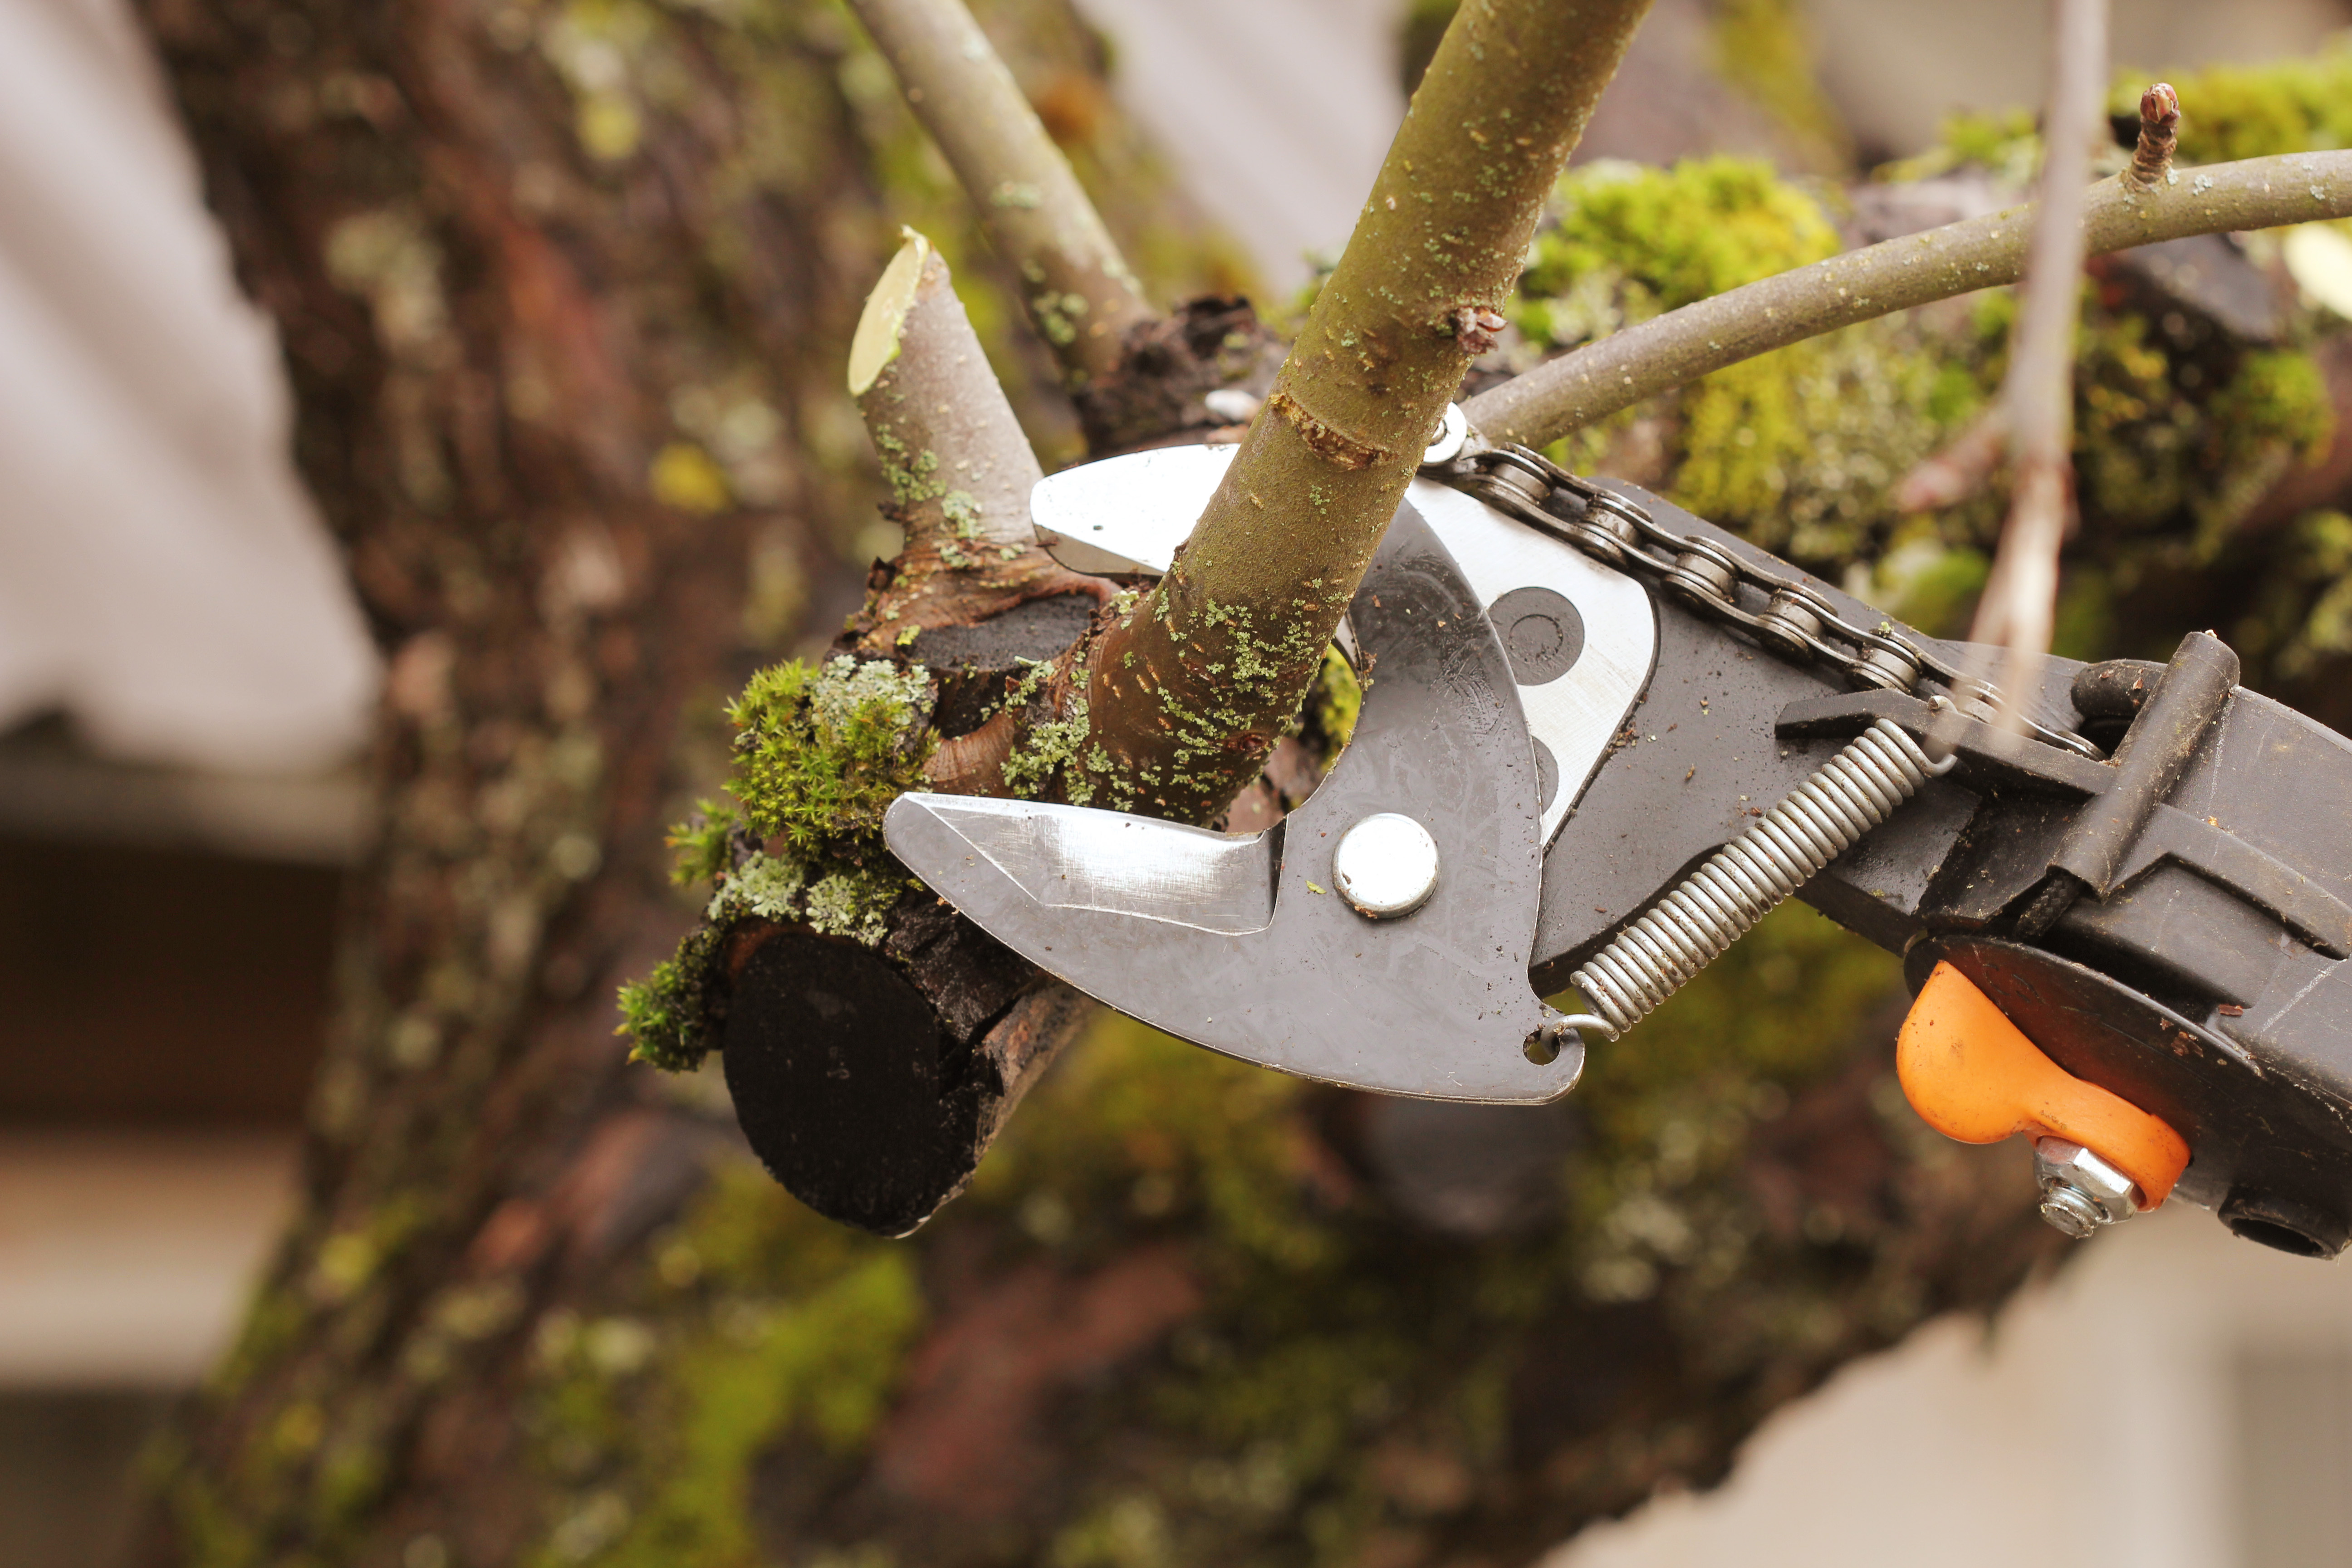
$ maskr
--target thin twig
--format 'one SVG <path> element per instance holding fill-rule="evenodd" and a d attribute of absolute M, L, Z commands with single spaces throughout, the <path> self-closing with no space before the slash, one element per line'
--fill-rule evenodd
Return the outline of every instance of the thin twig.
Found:
<path fill-rule="evenodd" d="M 1108 375 L 1118 364 L 1127 331 L 1154 315 L 1101 219 L 1025 97 L 961 0 L 850 0 L 853 8 L 898 76 L 914 111 L 930 133 L 978 210 L 993 246 L 1021 272 L 1024 307 L 1075 384 Z"/>
<path fill-rule="evenodd" d="M 2022 271 L 2033 208 L 2021 205 L 1840 255 L 1698 301 L 1578 349 L 1475 397 L 1464 406 L 1474 426 L 1491 439 L 1542 445 L 1651 397 L 1735 363 L 1852 324 L 1985 288 L 2014 283 Z M 2352 216 L 2352 150 L 2251 159 L 2183 172 L 2145 193 L 2110 178 L 2089 188 L 2083 223 L 2084 251 L 2095 256 L 2193 235 L 2252 230 Z"/>
<path fill-rule="evenodd" d="M 2037 208 L 2009 366 L 2000 395 L 2014 477 L 2011 510 L 1971 629 L 1972 641 L 2006 647 L 1999 685 L 2012 694 L 2031 691 L 2053 632 L 2061 545 L 2074 521 L 2074 476 L 2071 463 L 2074 350 L 2084 250 L 2083 211 L 2093 138 L 2098 132 L 2106 56 L 2107 0 L 2053 0 L 2051 84 L 2045 113 L 2042 197 Z M 2003 720 L 2021 723 L 2022 699 L 2004 706 Z"/>

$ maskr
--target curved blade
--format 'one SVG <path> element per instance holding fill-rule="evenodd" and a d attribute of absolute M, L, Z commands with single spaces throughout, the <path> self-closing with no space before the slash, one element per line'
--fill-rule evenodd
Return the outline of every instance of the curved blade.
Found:
<path fill-rule="evenodd" d="M 1314 795 L 1275 831 L 1239 838 L 1087 808 L 912 795 L 893 803 L 884 826 L 891 849 L 928 885 L 1009 946 L 1083 991 L 1179 1037 L 1258 1064 L 1349 1087 L 1429 1098 L 1499 1102 L 1548 1101 L 1572 1088 L 1583 1059 L 1574 1044 L 1540 1067 L 1524 1054 L 1525 1040 L 1551 1016 L 1526 980 L 1539 887 L 1538 780 L 1507 658 L 1475 592 L 1423 518 L 1408 504 L 1393 522 L 1351 611 L 1371 673 L 1354 739 Z M 1360 916 L 1337 895 L 1330 860 L 1342 833 L 1379 811 L 1410 815 L 1437 841 L 1441 866 L 1436 891 L 1412 915 L 1380 922 Z M 1271 892 L 1265 923 L 1239 930 L 1250 919 Z"/>

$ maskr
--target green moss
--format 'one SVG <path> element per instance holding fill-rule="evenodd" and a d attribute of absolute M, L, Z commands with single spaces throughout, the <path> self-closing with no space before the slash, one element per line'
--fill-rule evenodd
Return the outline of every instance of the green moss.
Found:
<path fill-rule="evenodd" d="M 729 1568 L 762 1560 L 751 1502 L 757 1460 L 782 1442 L 805 1443 L 819 1456 L 852 1453 L 872 1435 L 925 1314 L 912 1252 L 816 1221 L 747 1161 L 724 1165 L 679 1225 L 657 1240 L 639 1312 L 588 1321 L 561 1314 L 541 1324 L 525 1420 L 543 1468 L 562 1489 L 539 1562 L 552 1565 L 590 1562 L 622 1568 Z"/>
<path fill-rule="evenodd" d="M 658 963 L 646 979 L 623 984 L 617 999 L 623 1020 L 616 1032 L 632 1040 L 631 1060 L 648 1063 L 667 1071 L 689 1071 L 698 1065 L 709 1047 L 704 1005 L 709 964 L 719 948 L 719 931 L 702 925 L 688 934 L 674 958 Z"/>
<path fill-rule="evenodd" d="M 1890 505 L 1895 484 L 1916 465 L 1950 441 L 1996 393 L 2005 365 L 2014 297 L 1990 290 L 1972 307 L 1945 307 L 1934 321 L 1892 318 L 1842 331 L 1731 367 L 1560 443 L 1553 455 L 1572 466 L 1609 471 L 1620 450 L 1653 451 L 1663 437 L 1664 481 L 1654 470 L 1640 476 L 1678 503 L 1819 571 L 1853 577 L 1858 591 L 1873 588 L 1870 563 L 1899 536 L 1948 561 L 1938 595 L 1921 607 L 1947 629 L 1958 630 L 1955 599 L 1973 591 L 1974 563 L 1988 553 L 2004 509 L 1999 486 L 1927 521 L 1923 538 Z M 2191 342 L 2182 345 L 2085 289 L 2079 358 L 2074 445 L 2086 543 L 2094 549 L 2213 558 L 2236 521 L 2292 466 L 2325 447 L 2330 421 L 2326 388 L 2311 356 L 2300 347 L 2240 353 Z M 1691 300 L 1816 258 L 1835 247 L 1827 221 L 1806 192 L 1758 164 L 1713 159 L 1664 171 L 1605 166 L 1572 174 L 1560 186 L 1558 221 L 1540 234 L 1515 313 L 1538 343 L 1571 346 Z M 1986 115 L 1958 119 L 1948 128 L 1949 141 L 1906 173 L 1932 172 L 1958 163 L 2031 167 L 2034 156 L 2030 116 Z M 1639 427 L 1654 446 L 1620 447 Z"/>
<path fill-rule="evenodd" d="M 621 987 L 619 1033 L 634 1041 L 632 1058 L 674 1072 L 694 1068 L 709 1047 L 704 1002 L 711 962 L 735 921 L 746 917 L 805 921 L 819 931 L 877 943 L 884 934 L 883 915 L 908 884 L 879 847 L 881 816 L 897 795 L 918 786 L 935 742 L 927 726 L 931 688 L 926 669 L 838 657 L 821 668 L 794 660 L 756 673 L 727 711 L 737 731 L 728 789 L 742 805 L 741 822 L 727 808 L 703 802 L 698 818 L 671 829 L 675 880 L 718 884 L 703 921 L 647 978 Z M 753 851 L 746 831 L 772 846 Z"/>
<path fill-rule="evenodd" d="M 928 674 L 920 666 L 906 670 L 887 660 L 860 661 L 843 655 L 821 668 L 799 660 L 775 666 L 756 674 L 728 710 L 738 732 L 729 790 L 743 805 L 748 824 L 761 837 L 782 839 L 795 849 L 822 853 L 845 840 L 875 835 L 889 802 L 917 784 L 935 742 L 925 724 L 930 701 Z"/>
<path fill-rule="evenodd" d="M 706 799 L 697 801 L 695 816 L 670 827 L 665 842 L 673 852 L 671 882 L 681 887 L 692 887 L 713 881 L 726 871 L 731 860 L 738 821 L 732 808 Z"/>
<path fill-rule="evenodd" d="M 1306 710 L 1314 731 L 1322 742 L 1327 766 L 1349 742 L 1360 713 L 1363 690 L 1356 673 L 1336 648 L 1327 649 L 1307 698 Z"/>
<path fill-rule="evenodd" d="M 1567 343 L 1828 256 L 1838 250 L 1837 234 L 1815 201 L 1760 161 L 1711 156 L 1661 169 L 1603 162 L 1570 172 L 1558 187 L 1559 218 L 1539 235 L 1521 286 L 1521 327 L 1542 341 Z M 1601 321 L 1579 321 L 1575 302 L 1565 298 L 1580 281 L 1599 276 L 1612 279 L 1612 292 Z"/>

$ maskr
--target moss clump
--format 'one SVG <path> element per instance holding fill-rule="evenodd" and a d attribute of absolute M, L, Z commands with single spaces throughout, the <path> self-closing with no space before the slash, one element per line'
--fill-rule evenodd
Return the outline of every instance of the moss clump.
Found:
<path fill-rule="evenodd" d="M 1305 711 L 1310 731 L 1320 741 L 1327 772 L 1350 740 L 1360 714 L 1364 688 L 1354 670 L 1335 647 L 1327 649 L 1307 696 Z"/>
<path fill-rule="evenodd" d="M 837 850 L 842 840 L 868 837 L 878 832 L 883 813 L 897 795 L 917 786 L 935 742 L 926 725 L 930 701 L 929 674 L 920 665 L 905 670 L 888 660 L 857 660 L 842 655 L 820 668 L 801 660 L 780 664 L 757 673 L 727 711 L 738 732 L 729 790 L 741 803 L 752 831 L 811 854 Z"/>
<path fill-rule="evenodd" d="M 1816 202 L 1760 161 L 1713 156 L 1659 170 L 1605 161 L 1572 171 L 1559 183 L 1557 220 L 1539 235 L 1520 287 L 1519 325 L 1532 337 L 1556 343 L 1573 342 L 1835 253 L 1839 238 Z M 1610 284 L 1605 297 L 1598 296 L 1596 279 Z"/>
<path fill-rule="evenodd" d="M 842 657 L 818 667 L 799 660 L 761 669 L 727 710 L 737 732 L 727 788 L 742 811 L 704 801 L 696 817 L 671 829 L 674 881 L 715 887 L 702 921 L 646 979 L 622 987 L 620 1033 L 634 1041 L 632 1058 L 673 1071 L 691 1070 L 710 1048 L 706 1002 L 712 962 L 735 925 L 746 918 L 803 921 L 819 931 L 876 944 L 886 935 L 886 912 L 909 884 L 882 849 L 878 828 L 890 801 L 920 784 L 922 765 L 937 744 L 928 727 L 932 689 L 925 668 Z"/>
<path fill-rule="evenodd" d="M 1875 588 L 1866 562 L 1902 545 L 1915 559 L 1930 547 L 1950 558 L 1946 588 L 1970 575 L 1996 537 L 2004 506 L 1998 486 L 1932 519 L 1900 520 L 1890 499 L 1902 476 L 1959 433 L 1996 394 L 2006 363 L 2014 295 L 2000 290 L 1904 317 L 1871 321 L 1736 365 L 1569 438 L 1553 454 L 1574 467 L 1624 474 L 1814 570 L 1849 576 L 1859 592 Z M 2187 327 L 2158 323 L 2086 288 L 2077 374 L 2075 458 L 2090 551 L 2113 552 L 2125 576 L 2143 570 L 2133 552 L 2211 560 L 2250 505 L 2292 468 L 2325 447 L 2331 418 L 2324 383 L 2302 342 L 2326 322 L 2306 317 L 2286 348 L 2249 350 Z M 1836 248 L 1835 234 L 1811 195 L 1758 163 L 1712 158 L 1662 171 L 1603 165 L 1573 172 L 1559 186 L 1558 218 L 1539 235 L 1514 316 L 1536 345 L 1568 348 L 1684 303 L 1817 258 Z M 2032 168 L 2037 153 L 2029 116 L 1983 115 L 1952 121 L 1947 144 L 1903 169 L 1913 175 L 1975 163 L 2006 174 Z M 1952 593 L 1928 607 L 1942 629 L 1957 629 Z"/>
<path fill-rule="evenodd" d="M 719 931 L 706 924 L 687 934 L 674 958 L 658 963 L 646 979 L 624 984 L 617 998 L 623 1020 L 618 1032 L 632 1040 L 631 1058 L 673 1072 L 690 1071 L 698 1065 L 709 1047 L 704 1000 L 709 966 L 719 944 Z"/>

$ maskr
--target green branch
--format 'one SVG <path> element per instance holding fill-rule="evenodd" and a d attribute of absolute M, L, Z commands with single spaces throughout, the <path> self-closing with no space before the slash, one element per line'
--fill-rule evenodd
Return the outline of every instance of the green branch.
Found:
<path fill-rule="evenodd" d="M 1703 300 L 1587 345 L 1470 400 L 1465 410 L 1475 427 L 1490 439 L 1541 446 L 1627 407 L 1732 364 L 1849 325 L 1985 288 L 2014 283 L 2022 272 L 2034 208 L 2023 206 L 1883 242 Z M 2352 216 L 2352 150 L 2277 156 L 2171 172 L 2168 183 L 2142 192 L 2114 177 L 2089 187 L 2084 221 L 2084 249 L 2095 256 L 2199 234 L 2239 232 Z"/>
<path fill-rule="evenodd" d="M 1458 10 L 1413 100 L 1337 269 L 1323 289 L 1266 401 L 1177 564 L 1131 614 L 1082 647 L 1060 669 L 1069 712 L 1086 714 L 1087 731 L 1059 784 L 1105 804 L 1195 820 L 1212 817 L 1250 777 L 1293 714 L 1471 357 L 1489 344 L 1548 195 L 1649 0 L 1472 0 Z"/>
<path fill-rule="evenodd" d="M 1023 305 L 1074 383 L 1087 383 L 1117 370 L 1128 329 L 1155 317 L 1114 241 L 1025 97 L 961 0 L 850 0 L 854 10 L 898 76 L 911 105 L 976 206 L 992 245 L 1020 271 Z"/>

